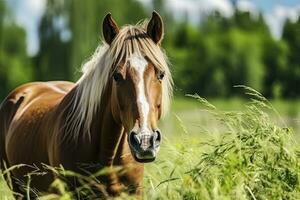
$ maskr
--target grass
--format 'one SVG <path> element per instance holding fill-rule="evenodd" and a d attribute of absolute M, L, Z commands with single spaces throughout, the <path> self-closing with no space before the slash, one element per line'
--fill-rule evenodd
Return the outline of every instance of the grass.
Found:
<path fill-rule="evenodd" d="M 220 111 L 204 100 L 200 98 L 198 99 L 207 106 L 207 111 L 215 119 L 214 124 L 218 124 L 218 129 L 214 132 L 198 128 L 198 135 L 204 135 L 205 139 L 197 140 L 194 138 L 196 134 L 189 134 L 184 127 L 182 130 L 181 142 L 167 144 L 164 151 L 167 155 L 162 155 L 162 161 L 148 166 L 146 177 L 147 188 L 151 188 L 147 195 L 148 199 L 300 199 L 299 175 L 300 175 L 298 146 L 294 139 L 293 131 L 285 126 L 284 122 L 278 125 L 278 123 L 270 113 L 277 114 L 272 105 L 256 93 L 249 91 L 257 98 L 243 106 L 243 109 L 239 111 Z"/>
<path fill-rule="evenodd" d="M 162 147 L 158 158 L 154 163 L 146 164 L 144 182 L 144 195 L 145 199 L 222 199 L 300 199 L 300 186 L 299 182 L 300 174 L 299 149 L 296 138 L 298 137 L 295 131 L 299 131 L 299 122 L 291 123 L 289 118 L 296 119 L 300 108 L 298 101 L 284 103 L 280 101 L 270 103 L 257 92 L 247 88 L 248 92 L 252 99 L 249 103 L 241 99 L 222 100 L 210 100 L 211 104 L 198 96 L 191 98 L 177 98 L 173 107 L 173 111 L 168 118 L 161 123 L 164 135 Z M 52 186 L 60 189 L 62 196 L 57 196 L 53 194 L 40 197 L 44 199 L 71 199 L 72 194 L 68 192 L 62 180 L 57 180 Z M 0 175 L 0 199 L 12 199 L 12 193 L 7 189 Z M 123 193 L 118 199 L 124 199 L 133 198 Z M 70 172 L 62 171 L 69 176 L 81 176 Z M 84 181 L 89 182 L 88 177 L 80 177 Z M 278 113 L 283 113 L 283 116 L 290 116 L 282 118 Z"/>
<path fill-rule="evenodd" d="M 6 199 L 9 200 L 14 199 L 12 193 L 7 186 L 3 178 L 2 173 L 0 176 L 0 198 L 1 200 L 4 199 L 2 200 Z"/>

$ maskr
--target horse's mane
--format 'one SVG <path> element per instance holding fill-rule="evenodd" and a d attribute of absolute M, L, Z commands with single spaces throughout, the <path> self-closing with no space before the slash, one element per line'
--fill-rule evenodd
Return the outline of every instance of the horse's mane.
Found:
<path fill-rule="evenodd" d="M 146 33 L 145 23 L 140 23 L 142 24 L 124 26 L 120 31 L 110 46 L 106 44 L 100 45 L 99 46 L 89 60 L 83 65 L 82 70 L 83 74 L 76 84 L 77 89 L 73 97 L 73 106 L 66 119 L 66 136 L 76 139 L 80 136 L 80 130 L 84 130 L 85 134 L 89 135 L 93 116 L 99 108 L 101 104 L 102 95 L 111 76 L 116 67 L 125 59 L 125 65 L 132 54 L 136 54 L 147 57 L 157 68 L 165 72 L 165 77 L 162 82 L 162 115 L 166 114 L 168 110 L 172 93 L 172 79 L 168 65 L 167 57 L 159 45 L 156 45 Z"/>

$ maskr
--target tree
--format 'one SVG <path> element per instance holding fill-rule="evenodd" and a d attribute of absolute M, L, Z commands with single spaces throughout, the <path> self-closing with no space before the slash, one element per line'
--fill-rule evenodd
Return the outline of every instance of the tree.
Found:
<path fill-rule="evenodd" d="M 8 92 L 19 85 L 28 81 L 32 80 L 32 67 L 31 62 L 26 53 L 26 34 L 24 29 L 14 23 L 14 17 L 10 14 L 8 9 L 3 1 L 0 1 L 0 89 L 0 99 L 7 96 Z"/>
<path fill-rule="evenodd" d="M 55 80 L 64 79 L 71 80 L 70 72 L 71 74 L 70 63 L 70 41 L 71 33 L 68 28 L 69 12 L 69 1 L 67 0 L 62 1 L 58 0 L 47 0 L 47 6 L 46 10 L 42 18 L 39 27 L 39 32 L 40 48 L 38 53 L 34 59 L 35 61 L 35 74 L 36 80 Z"/>
<path fill-rule="evenodd" d="M 288 61 L 287 66 L 283 72 L 282 80 L 283 84 L 283 93 L 285 96 L 292 97 L 299 97 L 300 93 L 300 58 L 299 54 L 300 50 L 300 16 L 297 21 L 293 23 L 289 20 L 286 21 L 284 25 L 283 30 L 282 40 L 287 43 L 288 47 L 289 47 L 288 56 Z"/>
<path fill-rule="evenodd" d="M 265 66 L 266 74 L 265 72 L 264 83 L 264 88 L 263 92 L 266 97 L 271 97 L 278 98 L 282 97 L 283 93 L 284 86 L 283 82 L 285 81 L 285 77 L 283 75 L 287 69 L 286 68 L 288 65 L 288 56 L 287 58 L 288 48 L 286 42 L 282 41 L 283 40 L 277 41 L 272 38 L 266 38 L 263 44 L 264 48 L 263 58 L 262 58 Z"/>

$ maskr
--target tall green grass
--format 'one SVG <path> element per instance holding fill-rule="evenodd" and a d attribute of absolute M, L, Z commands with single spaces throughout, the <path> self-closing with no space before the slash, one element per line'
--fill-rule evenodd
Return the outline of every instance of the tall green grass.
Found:
<path fill-rule="evenodd" d="M 197 199 L 201 200 L 220 199 L 300 199 L 300 187 L 299 183 L 300 173 L 299 145 L 295 142 L 293 129 L 288 127 L 273 106 L 261 95 L 250 88 L 245 88 L 251 100 L 243 104 L 241 109 L 234 111 L 223 111 L 197 95 L 192 96 L 202 109 L 201 114 L 206 113 L 210 122 L 208 127 L 202 124 L 194 124 L 193 134 L 189 133 L 190 127 L 186 123 L 182 122 L 180 114 L 174 115 L 176 127 L 176 137 L 164 137 L 160 153 L 156 161 L 145 165 L 144 194 L 144 199 Z M 44 200 L 53 199 L 72 199 L 85 196 L 94 199 L 96 194 L 89 188 L 98 183 L 95 176 L 108 172 L 104 169 L 94 175 L 87 177 L 59 168 L 47 168 L 53 173 L 76 178 L 82 182 L 84 186 L 79 188 L 75 191 L 70 191 L 66 185 L 63 179 L 58 179 L 50 186 L 57 189 L 60 194 L 40 194 L 39 198 Z M 0 176 L 0 199 L 11 198 L 11 192 L 4 187 Z M 123 194 L 116 199 L 134 199 L 135 197 Z M 163 125 L 165 132 L 171 127 L 166 120 Z M 122 173 L 122 168 L 116 168 L 116 170 Z M 29 184 L 27 189 L 31 189 Z"/>
<path fill-rule="evenodd" d="M 231 112 L 219 110 L 204 99 L 196 95 L 194 96 L 216 120 L 214 123 L 219 127 L 217 133 L 205 132 L 205 129 L 199 129 L 198 134 L 207 135 L 205 141 L 195 140 L 194 135 L 189 135 L 184 127 L 182 130 L 182 135 L 180 140 L 175 143 L 168 142 L 165 146 L 164 154 L 159 162 L 152 164 L 148 166 L 145 180 L 147 193 L 145 195 L 146 199 L 228 199 L 300 199 L 300 187 L 299 183 L 300 173 L 300 164 L 298 146 L 294 139 L 293 130 L 287 127 L 278 113 L 268 101 L 257 92 L 249 88 L 245 88 L 251 97 L 251 101 L 244 105 L 242 111 L 235 111 Z M 277 116 L 278 120 L 274 120 L 274 115 Z"/>

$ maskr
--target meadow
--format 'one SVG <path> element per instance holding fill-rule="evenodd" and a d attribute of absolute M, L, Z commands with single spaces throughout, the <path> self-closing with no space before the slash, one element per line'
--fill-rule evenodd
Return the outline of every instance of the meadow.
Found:
<path fill-rule="evenodd" d="M 300 106 L 300 101 L 286 101 L 276 100 L 269 102 L 256 91 L 246 88 L 248 95 L 246 99 L 237 98 L 229 99 L 212 99 L 208 101 L 196 95 L 187 97 L 175 97 L 171 110 L 167 117 L 161 122 L 160 126 L 164 135 L 160 153 L 155 163 L 145 164 L 144 191 L 144 199 L 251 199 L 300 199 L 300 159 L 299 136 L 300 124 L 299 120 Z M 39 199 L 74 199 L 78 194 L 89 193 L 87 188 L 78 189 L 77 194 L 68 191 L 62 181 L 57 180 L 52 186 L 57 188 L 61 191 L 61 195 L 49 194 L 41 195 Z M 0 181 L 0 199 L 13 199 L 12 193 L 1 178 Z M 123 193 L 118 199 L 135 199 Z"/>

